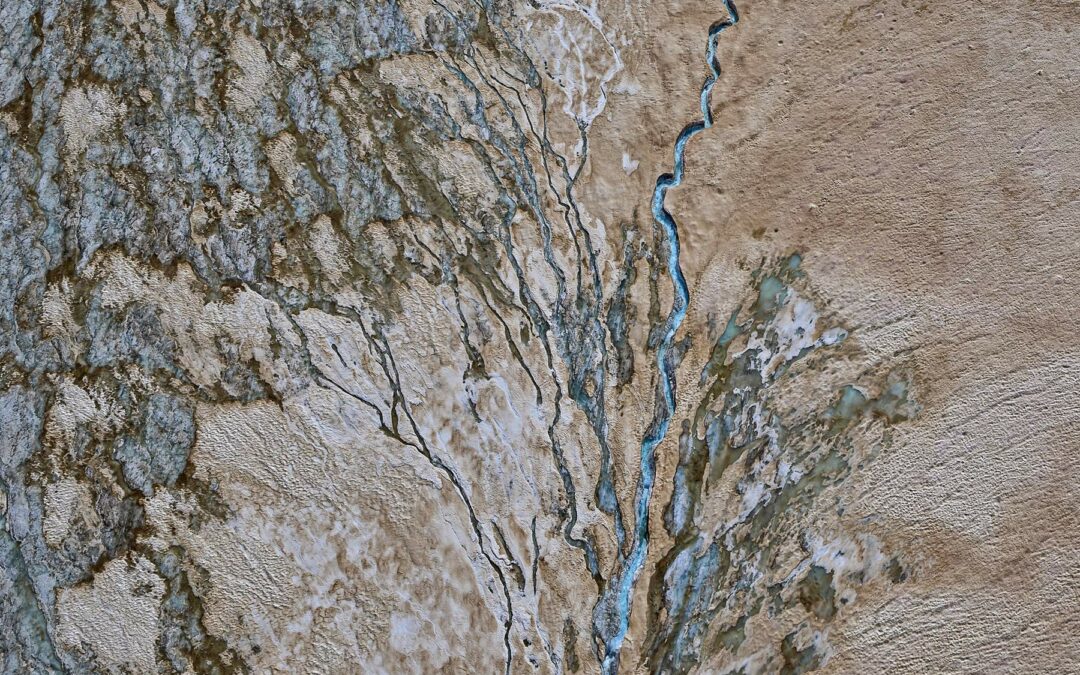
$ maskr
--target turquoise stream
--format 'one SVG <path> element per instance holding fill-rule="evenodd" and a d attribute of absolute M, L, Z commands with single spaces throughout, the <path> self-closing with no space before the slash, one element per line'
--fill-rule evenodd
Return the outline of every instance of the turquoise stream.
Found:
<path fill-rule="evenodd" d="M 664 206 L 668 189 L 681 185 L 684 172 L 684 151 L 690 139 L 713 124 L 710 102 L 711 91 L 721 72 L 716 55 L 717 38 L 727 28 L 738 23 L 738 14 L 732 0 L 724 0 L 727 17 L 713 24 L 709 29 L 706 59 L 710 72 L 703 84 L 700 97 L 702 119 L 685 126 L 675 141 L 673 172 L 659 175 L 654 190 L 651 209 L 656 222 L 664 229 L 668 243 L 668 272 L 674 287 L 674 303 L 666 321 L 664 335 L 657 349 L 657 362 L 660 373 L 660 405 L 655 418 L 642 442 L 640 457 L 640 476 L 635 497 L 635 527 L 632 547 L 625 566 L 612 582 L 615 587 L 615 610 L 618 622 L 615 634 L 606 641 L 602 669 L 604 673 L 615 673 L 618 668 L 618 657 L 629 626 L 632 592 L 636 577 L 647 556 L 649 541 L 649 511 L 655 475 L 655 450 L 665 436 L 675 408 L 675 364 L 668 357 L 676 333 L 685 317 L 690 294 L 680 264 L 680 245 L 677 223 Z"/>

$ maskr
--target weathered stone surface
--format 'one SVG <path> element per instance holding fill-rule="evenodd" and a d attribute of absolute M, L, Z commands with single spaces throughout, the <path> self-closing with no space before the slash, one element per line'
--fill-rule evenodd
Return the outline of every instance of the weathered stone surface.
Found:
<path fill-rule="evenodd" d="M 4 672 L 425 672 L 535 673 L 1068 672 L 1076 668 L 1080 574 L 1078 344 L 1072 318 L 1080 309 L 1077 97 L 1080 93 L 1079 9 L 1068 3 L 777 2 L 651 3 L 419 0 L 8 0 L 0 5 L 0 661 Z"/>

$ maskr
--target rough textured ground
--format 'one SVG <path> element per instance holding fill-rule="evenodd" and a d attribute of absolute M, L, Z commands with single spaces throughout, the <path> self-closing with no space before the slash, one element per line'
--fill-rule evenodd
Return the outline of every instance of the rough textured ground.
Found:
<path fill-rule="evenodd" d="M 0 4 L 0 654 L 3 672 L 622 673 L 1080 673 L 1080 347 L 1075 326 L 1080 306 L 1080 125 L 1080 7 L 1071 2 L 874 0 L 699 2 L 535 0 L 8 0 Z"/>

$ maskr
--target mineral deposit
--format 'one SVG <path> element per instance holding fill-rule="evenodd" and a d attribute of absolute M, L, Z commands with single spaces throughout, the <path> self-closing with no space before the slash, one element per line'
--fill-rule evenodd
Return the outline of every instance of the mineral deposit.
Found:
<path fill-rule="evenodd" d="M 1080 4 L 1066 0 L 1011 3 L 992 0 L 475 0 L 0 0 L 0 671 L 7 673 L 1080 673 L 1080 273 Z"/>

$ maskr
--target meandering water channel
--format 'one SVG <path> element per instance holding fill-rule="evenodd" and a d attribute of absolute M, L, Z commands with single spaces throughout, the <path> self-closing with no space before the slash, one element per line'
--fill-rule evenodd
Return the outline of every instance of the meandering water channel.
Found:
<path fill-rule="evenodd" d="M 736 7 L 731 0 L 723 0 L 727 16 L 711 26 L 708 33 L 706 59 L 710 72 L 703 84 L 700 96 L 702 118 L 685 126 L 675 141 L 673 170 L 658 177 L 654 191 L 651 207 L 655 220 L 664 230 L 668 243 L 668 272 L 674 286 L 674 299 L 657 352 L 657 362 L 660 373 L 659 388 L 659 405 L 653 421 L 641 443 L 639 480 L 635 496 L 635 521 L 632 548 L 621 570 L 613 577 L 605 595 L 614 592 L 614 609 L 617 621 L 614 634 L 605 640 L 605 651 L 602 667 L 603 672 L 613 674 L 618 670 L 618 657 L 629 626 L 632 590 L 637 576 L 647 557 L 649 542 L 649 512 L 655 477 L 655 449 L 664 438 L 675 410 L 676 367 L 669 357 L 674 337 L 685 317 L 690 294 L 680 264 L 680 243 L 677 223 L 665 206 L 666 192 L 682 183 L 685 165 L 684 152 L 690 139 L 714 123 L 710 105 L 711 91 L 721 73 L 716 54 L 716 44 L 721 33 L 738 22 L 739 18 Z M 600 605 L 606 605 L 602 597 Z"/>

